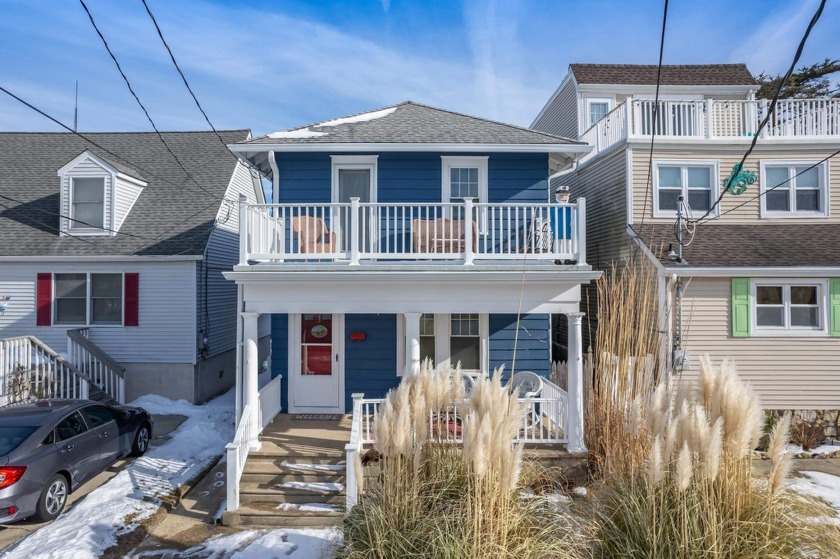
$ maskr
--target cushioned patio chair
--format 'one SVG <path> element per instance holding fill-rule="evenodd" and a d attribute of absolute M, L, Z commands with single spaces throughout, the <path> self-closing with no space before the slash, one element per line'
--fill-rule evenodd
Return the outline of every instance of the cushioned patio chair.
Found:
<path fill-rule="evenodd" d="M 325 222 L 319 218 L 308 216 L 301 216 L 290 219 L 292 232 L 297 236 L 299 243 L 299 249 L 302 254 L 330 254 L 338 251 L 336 234 L 328 231 Z"/>
<path fill-rule="evenodd" d="M 465 235 L 467 222 L 463 220 L 455 220 L 447 218 L 439 218 L 434 220 L 412 219 L 412 235 L 414 252 L 423 253 L 460 253 L 465 252 Z M 473 235 L 473 250 L 477 250 L 478 230 L 475 221 L 470 221 Z"/>

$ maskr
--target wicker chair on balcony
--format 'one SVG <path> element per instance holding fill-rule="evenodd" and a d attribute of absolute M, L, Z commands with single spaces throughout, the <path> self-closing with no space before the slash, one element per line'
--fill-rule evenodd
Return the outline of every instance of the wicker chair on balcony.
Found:
<path fill-rule="evenodd" d="M 291 219 L 291 229 L 298 239 L 300 253 L 305 254 L 331 254 L 337 252 L 338 248 L 336 236 L 335 232 L 329 232 L 324 221 L 319 218 L 308 216 L 300 216 Z"/>
<path fill-rule="evenodd" d="M 460 253 L 465 252 L 465 237 L 467 222 L 463 220 L 454 220 L 447 218 L 440 218 L 433 220 L 416 219 L 412 220 L 412 236 L 414 252 L 419 253 Z M 472 228 L 473 251 L 477 249 L 478 229 L 475 221 L 469 221 Z"/>

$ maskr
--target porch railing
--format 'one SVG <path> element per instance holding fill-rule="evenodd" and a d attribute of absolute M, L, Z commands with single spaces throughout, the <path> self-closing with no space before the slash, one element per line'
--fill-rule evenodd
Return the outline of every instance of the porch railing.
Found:
<path fill-rule="evenodd" d="M 317 261 L 344 261 L 353 266 L 367 261 L 386 262 L 420 260 L 459 261 L 468 265 L 480 260 L 567 260 L 585 263 L 585 199 L 579 198 L 576 203 L 563 205 L 543 203 L 476 203 L 469 199 L 461 203 L 362 203 L 355 199 L 348 203 L 314 204 L 249 204 L 240 200 L 240 265 L 256 262 Z"/>
<path fill-rule="evenodd" d="M 761 137 L 791 140 L 824 137 L 840 137 L 840 99 L 788 99 L 778 101 L 771 114 L 769 100 L 733 100 L 715 99 L 680 101 L 668 100 L 629 100 L 624 102 L 584 132 L 580 138 L 595 148 L 581 159 L 585 161 L 627 138 L 656 136 L 670 138 L 718 139 L 749 138 L 757 133 L 760 122 L 770 113 L 768 123 L 761 133 Z"/>
<path fill-rule="evenodd" d="M 125 368 L 111 357 L 93 342 L 89 338 L 90 333 L 88 328 L 67 330 L 68 343 L 67 348 L 68 360 L 89 379 L 112 399 L 121 404 L 125 404 Z"/>
<path fill-rule="evenodd" d="M 89 394 L 89 383 L 84 374 L 37 338 L 33 336 L 22 336 L 0 340 L 0 406 L 24 402 L 32 399 L 47 398 L 63 398 L 86 399 Z"/>
<path fill-rule="evenodd" d="M 519 398 L 526 408 L 520 428 L 513 438 L 514 442 L 548 444 L 568 444 L 568 425 L 570 425 L 568 398 L 566 391 L 545 378 L 543 389 L 539 397 L 531 398 Z M 346 509 L 350 510 L 357 502 L 356 485 L 356 477 L 363 474 L 355 471 L 356 455 L 362 452 L 365 446 L 375 444 L 374 421 L 383 399 L 365 399 L 363 394 L 353 394 L 353 413 L 350 442 L 346 446 L 347 481 L 346 490 Z M 430 439 L 437 442 L 458 444 L 463 442 L 462 419 L 468 408 L 468 402 L 458 405 L 453 405 L 444 410 L 429 414 L 429 427 Z"/>

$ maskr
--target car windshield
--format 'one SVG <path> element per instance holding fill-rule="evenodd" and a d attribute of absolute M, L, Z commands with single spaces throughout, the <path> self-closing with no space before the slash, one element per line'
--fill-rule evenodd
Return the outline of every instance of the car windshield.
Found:
<path fill-rule="evenodd" d="M 6 455 L 14 450 L 38 428 L 34 426 L 0 426 L 0 455 Z"/>

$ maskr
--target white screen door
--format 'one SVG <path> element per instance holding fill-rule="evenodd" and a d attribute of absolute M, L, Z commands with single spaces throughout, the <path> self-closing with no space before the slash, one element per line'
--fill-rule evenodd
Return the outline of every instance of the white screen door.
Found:
<path fill-rule="evenodd" d="M 291 324 L 295 351 L 290 353 L 290 370 L 293 377 L 293 412 L 327 413 L 343 413 L 344 405 L 342 392 L 343 358 L 342 351 L 343 315 L 335 314 L 303 314 L 294 316 Z"/>

